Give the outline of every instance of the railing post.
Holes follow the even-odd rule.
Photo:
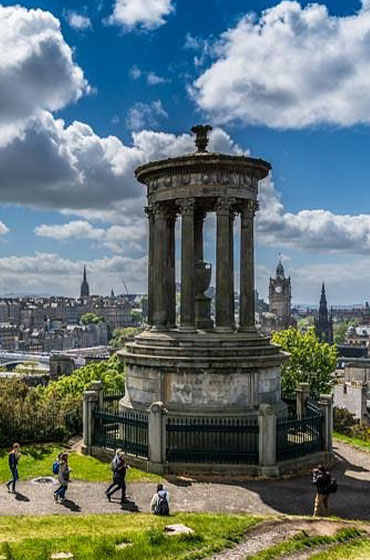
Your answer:
[[[98,391],[84,391],[83,402],[83,436],[82,453],[86,455],[91,455],[91,453],[94,437],[95,424],[94,411],[97,407],[99,398]]]
[[[326,394],[320,394],[319,400],[319,404],[324,414],[323,439],[324,437],[324,451],[331,452],[333,448],[332,445],[333,418],[333,400],[332,395]]]
[[[298,417],[302,417],[306,415],[306,403],[310,395],[310,391],[309,384],[304,382],[298,382],[296,389],[296,412]]]
[[[260,405],[258,412],[259,434],[259,465],[262,467],[261,470],[262,475],[269,476],[274,476],[278,474],[278,470],[276,458],[277,423],[276,413],[273,406],[265,403]]]
[[[165,462],[166,436],[165,426],[166,412],[167,412],[162,402],[154,402],[149,406],[148,429],[148,457],[150,462],[153,463],[161,464]]]

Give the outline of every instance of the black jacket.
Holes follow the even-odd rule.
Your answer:
[[[313,473],[313,483],[316,487],[318,493],[321,494],[325,495],[329,494],[328,489],[329,485],[331,481],[331,476],[329,472],[328,471],[314,470]]]
[[[15,470],[16,469],[18,464],[18,460],[19,460],[16,454],[12,452],[10,452],[8,456],[8,458],[9,466],[11,470]]]

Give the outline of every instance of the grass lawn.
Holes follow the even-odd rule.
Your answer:
[[[346,543],[361,536],[362,532],[359,530],[351,528],[347,528],[338,531],[334,536],[310,536],[303,531],[284,542],[270,547],[253,556],[249,557],[252,560],[279,560],[293,554],[297,554],[306,550],[312,549],[312,554],[314,554],[315,547],[331,545],[337,543]],[[320,560],[328,560],[332,558],[327,550],[327,556],[320,557]],[[310,556],[310,560],[317,557],[316,556]],[[337,550],[341,550],[339,546]]]
[[[367,442],[358,438],[354,438],[334,431],[333,434],[334,438],[338,440],[353,446],[361,449],[365,451],[370,452],[370,442]]]
[[[22,448],[22,456],[20,460],[19,467],[20,479],[25,480],[34,478],[38,476],[52,476],[52,465],[59,452],[62,451],[62,447],[52,444],[45,444]],[[72,470],[72,477],[77,480],[82,480],[90,482],[106,482],[111,480],[112,474],[110,468],[109,463],[103,462],[91,457],[82,455],[77,452],[71,451],[69,463]],[[132,468],[127,472],[127,482],[137,482],[141,481],[156,482],[160,480],[159,476],[148,473]],[[0,483],[4,483],[10,478],[10,474],[8,464],[8,450],[0,449]]]
[[[312,560],[369,560],[370,556],[370,539],[359,539],[358,541],[351,543],[336,546],[327,551],[323,551],[322,553],[315,554],[309,558]]]
[[[76,560],[190,560],[195,560],[203,558],[232,545],[243,537],[245,531],[261,521],[261,517],[246,515],[198,514],[178,514],[165,519],[146,514],[122,515],[61,516],[25,517],[0,517],[0,553],[13,560],[49,560],[51,552],[72,552]],[[166,537],[162,528],[169,523],[184,523],[195,531],[194,535],[183,537]],[[116,549],[116,544],[128,543],[123,550]]]

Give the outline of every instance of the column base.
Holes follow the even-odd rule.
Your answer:
[[[229,326],[216,326],[214,329],[215,332],[218,333],[231,333],[235,331],[235,327]]]
[[[150,330],[154,332],[165,332],[170,330],[170,327],[167,325],[153,325]]]
[[[252,325],[248,326],[239,326],[238,328],[238,332],[247,333],[256,333],[257,331],[255,325]]]
[[[179,325],[178,330],[181,332],[188,333],[192,333],[196,332],[196,330],[195,326],[187,325]]]

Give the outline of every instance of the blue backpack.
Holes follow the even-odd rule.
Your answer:
[[[60,466],[58,461],[55,461],[53,464],[52,470],[54,475],[58,475],[59,474],[59,470]]]

